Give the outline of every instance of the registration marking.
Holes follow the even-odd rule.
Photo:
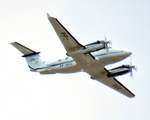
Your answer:
[[[122,89],[122,87],[118,86],[120,85],[115,84],[111,86],[118,90]]]
[[[71,62],[67,62],[62,64],[60,64],[60,68],[65,67],[72,66],[73,65],[72,62],[71,60]]]

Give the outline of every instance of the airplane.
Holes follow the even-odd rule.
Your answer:
[[[69,73],[84,72],[88,73],[91,77],[92,80],[96,80],[109,87],[117,91],[130,98],[134,97],[135,95],[127,88],[114,77],[118,76],[123,75],[132,71],[132,68],[136,67],[135,66],[131,65],[122,65],[118,67],[110,69],[106,69],[106,67],[104,66],[114,63],[118,62],[126,58],[132,54],[132,52],[126,50],[122,50],[114,49],[108,46],[109,41],[105,40],[99,40],[95,42],[85,45],[80,44],[69,32],[57,19],[58,18],[51,17],[47,12],[48,19],[52,25],[55,31],[67,52],[66,55],[68,56],[64,59],[61,59],[57,61],[53,62],[47,62],[41,59],[40,52],[33,51],[33,50],[28,48],[17,42],[12,42],[11,45],[12,45],[20,51],[24,55],[21,57],[24,57],[30,69],[30,71],[34,72],[38,72],[41,74],[48,74],[65,73]]]

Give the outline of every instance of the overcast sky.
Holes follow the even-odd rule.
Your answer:
[[[148,120],[150,117],[149,110],[150,112],[150,86],[150,75],[149,70],[150,62],[150,49],[149,45],[150,41],[150,33],[149,35],[150,27],[150,0],[83,0],[73,0],[69,1],[65,0],[12,0],[0,0],[0,13],[1,17],[0,22],[0,38],[1,42],[0,47],[1,56],[0,89],[0,119],[3,120],[111,120]],[[31,73],[26,62],[19,51],[9,44],[16,41],[36,51],[40,51],[43,58],[51,61],[66,57],[66,52],[64,48],[52,27],[47,18],[46,13],[57,18],[70,32],[80,43],[84,45],[99,40],[103,40],[106,34],[107,39],[112,41],[112,47],[115,48],[129,50],[133,53],[131,57],[118,63],[108,66],[109,68],[125,64],[129,64],[131,59],[133,64],[137,66],[137,72],[133,71],[133,78],[131,78],[129,74],[122,76],[116,78],[122,83],[136,95],[134,98],[129,98],[107,87],[96,81],[91,80],[89,75],[85,73],[66,74],[46,75],[41,75],[38,73]]]

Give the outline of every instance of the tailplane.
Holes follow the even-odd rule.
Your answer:
[[[44,66],[44,62],[41,58],[39,54],[41,52],[36,52],[24,46],[17,42],[14,42],[10,44],[12,45],[22,53],[23,53],[23,56],[21,57],[25,57],[27,63],[31,71],[35,71],[39,68],[43,67]]]

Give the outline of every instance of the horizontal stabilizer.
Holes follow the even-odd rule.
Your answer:
[[[25,55],[23,56],[27,56],[39,53],[40,52],[36,52],[24,46],[17,42],[14,42],[10,44],[12,45],[22,53]]]

